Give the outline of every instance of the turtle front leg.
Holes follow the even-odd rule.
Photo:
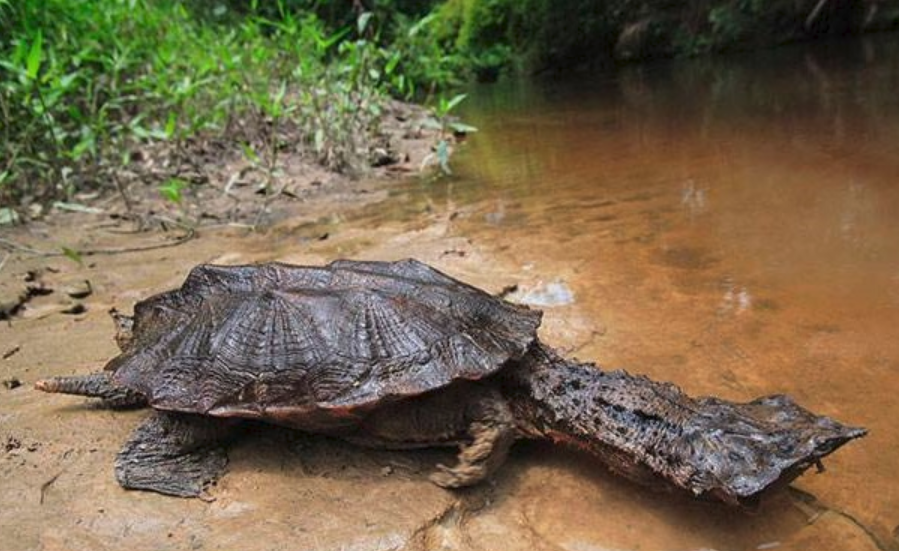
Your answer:
[[[142,394],[122,386],[116,385],[112,380],[110,371],[102,371],[79,376],[63,376],[40,380],[35,383],[35,388],[45,392],[70,394],[98,398],[104,406],[115,409],[142,407],[147,405],[147,398]]]
[[[166,412],[156,412],[134,431],[117,457],[115,463],[115,474],[120,485],[128,489],[148,490],[168,495],[183,497],[201,497],[208,486],[222,475],[227,464],[227,455],[221,444],[224,438],[234,430],[234,424],[227,420],[204,417],[198,415]]]

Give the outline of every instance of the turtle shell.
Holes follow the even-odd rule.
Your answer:
[[[356,416],[378,404],[438,389],[460,379],[477,380],[498,371],[508,361],[522,356],[536,338],[541,312],[503,301],[414,260],[374,262],[340,260],[323,267],[297,266],[280,263],[239,266],[200,265],[192,270],[181,288],[151,297],[135,305],[133,337],[122,354],[107,365],[117,383],[144,393],[155,408],[212,415],[259,418],[306,428],[330,425]]]

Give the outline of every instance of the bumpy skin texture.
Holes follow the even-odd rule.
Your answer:
[[[564,360],[536,339],[541,313],[500,300],[414,260],[389,263],[338,261],[320,268],[276,264],[231,267],[198,266],[179,289],[158,295],[136,305],[133,321],[114,312],[123,353],[109,362],[104,373],[39,381],[36,386],[41,390],[99,397],[112,407],[147,403],[159,411],[135,431],[116,461],[116,475],[122,486],[182,496],[196,496],[225,469],[225,454],[216,443],[232,430],[234,418],[248,418],[338,436],[359,444],[392,448],[459,445],[459,463],[452,467],[439,466],[431,480],[444,487],[462,487],[482,481],[501,465],[514,438],[545,438],[576,446],[596,455],[613,470],[645,485],[661,485],[734,504],[749,504],[767,489],[787,483],[817,461],[865,432],[810,413],[781,395],[738,404],[712,398],[691,399],[674,385]]]
[[[669,487],[686,490],[697,497],[711,498],[737,505],[753,506],[764,490],[786,484],[847,442],[866,434],[864,429],[846,426],[826,417],[814,415],[783,395],[765,396],[747,403],[735,403],[711,397],[692,399],[673,384],[656,382],[621,371],[604,371],[593,365],[566,361],[546,346],[537,345],[516,370],[506,371],[507,393],[517,419],[527,420],[521,430],[536,438],[545,438],[579,447],[601,458],[614,471],[645,486],[666,482]]]

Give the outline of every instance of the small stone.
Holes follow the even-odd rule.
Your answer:
[[[8,390],[12,390],[22,386],[22,382],[17,378],[13,377],[13,378],[3,380],[2,383],[4,387]]]
[[[21,441],[17,438],[13,436],[8,436],[4,446],[5,451],[8,452],[18,449],[22,446]]]
[[[60,311],[64,314],[75,315],[84,313],[87,311],[86,307],[80,303],[76,303]]]
[[[82,299],[91,295],[93,291],[92,286],[89,280],[83,280],[83,281],[70,285],[65,288],[65,293],[70,297],[74,299]]]

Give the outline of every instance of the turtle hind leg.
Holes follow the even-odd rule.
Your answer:
[[[40,380],[35,383],[35,388],[45,392],[70,394],[98,398],[104,406],[116,409],[142,407],[147,405],[147,398],[142,394],[133,390],[115,384],[112,380],[110,372],[105,371],[78,376],[63,376]]]
[[[437,464],[437,471],[430,476],[430,480],[439,486],[446,488],[460,488],[477,484],[493,474],[506,459],[508,451],[516,436],[513,426],[498,426],[493,424],[473,423],[470,431],[473,437],[473,442],[461,446],[457,464],[451,467],[441,464]]]
[[[226,420],[209,418],[196,415],[165,412],[156,412],[136,429],[117,456],[115,463],[115,474],[120,485],[128,489],[148,490],[168,495],[183,497],[202,497],[207,487],[222,475],[227,464],[227,456],[221,442],[233,431],[234,424]]]
[[[470,486],[479,483],[491,475],[501,466],[517,436],[513,415],[504,399],[493,392],[487,394],[472,404],[470,423],[467,430],[470,441],[461,445],[457,465],[450,467],[441,464],[437,465],[437,471],[430,476],[430,480],[439,486],[446,488],[458,488]]]
[[[393,449],[412,449],[436,446],[459,446],[458,463],[453,466],[437,465],[437,471],[430,476],[431,481],[444,488],[459,488],[477,484],[495,472],[506,459],[510,447],[519,434],[514,417],[505,399],[498,391],[484,385],[459,383],[447,389],[398,402],[378,409],[362,422],[357,433],[340,435],[346,440],[366,447]]]

